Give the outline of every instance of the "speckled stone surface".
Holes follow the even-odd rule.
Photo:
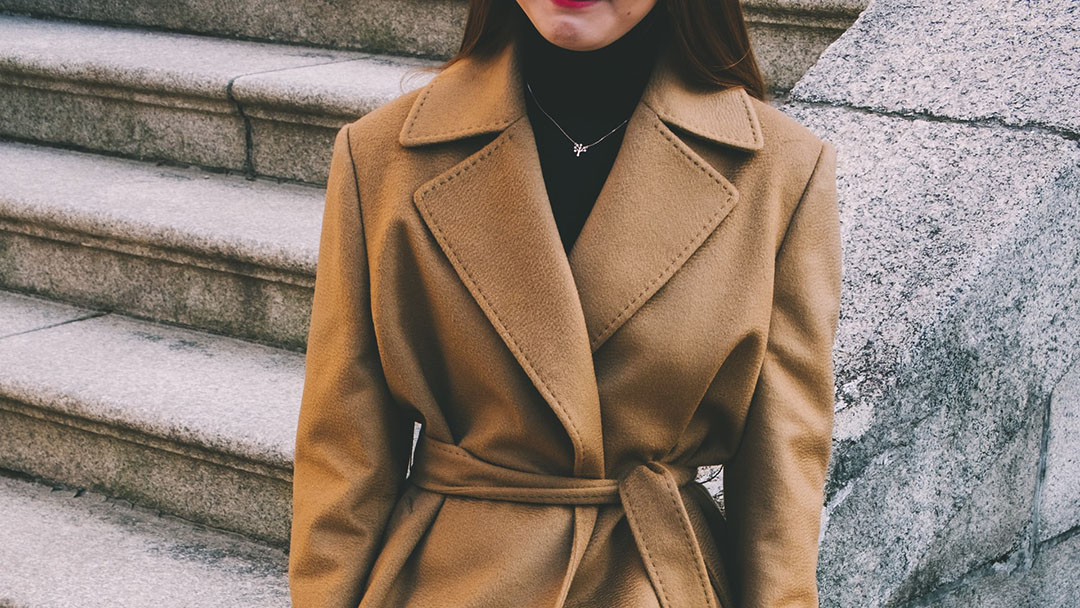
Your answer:
[[[222,257],[279,270],[314,275],[324,195],[324,190],[309,186],[279,184],[269,180],[246,180],[237,176],[224,176],[196,170],[179,169],[11,142],[0,142],[0,164],[6,168],[0,174],[0,217],[155,247],[175,249],[198,255]]]
[[[116,315],[107,315],[0,339],[0,397],[42,409],[133,430],[210,451],[245,458],[274,467],[291,468],[293,443],[303,381],[303,355],[232,339],[155,324]]]
[[[255,171],[260,174],[273,175],[319,184],[326,183],[334,136],[340,126],[408,91],[424,85],[435,73],[418,69],[437,65],[431,60],[372,56],[365,60],[334,63],[295,70],[285,70],[242,77],[234,83],[233,95],[245,109],[252,135],[252,160]]]
[[[0,293],[0,339],[24,332],[60,324],[101,314],[97,312],[29,296],[12,293]]]
[[[184,34],[146,31],[30,18],[12,15],[0,15],[0,69],[21,74],[84,82],[91,82],[150,91],[164,91],[196,97],[226,99],[226,85],[233,79],[246,74],[356,59],[365,55],[340,51],[221,39]]]
[[[1003,564],[955,588],[934,596],[927,601],[913,604],[910,608],[1074,608],[1080,603],[1080,578],[1077,574],[1077,566],[1080,562],[1080,534],[1075,534],[1061,542],[1045,546],[1035,558],[1031,566]]]
[[[319,188],[173,168],[10,142],[0,144],[0,200],[0,286],[272,343],[302,350],[306,339],[324,195]]]
[[[236,536],[205,528],[177,518],[165,516],[93,493],[83,492],[0,476],[0,564],[0,605],[39,608],[143,608],[150,605],[163,608],[232,607],[269,608],[289,606],[286,554]]]
[[[1080,527],[1080,361],[1078,361],[1055,389],[1052,397],[1045,474],[1040,506],[1039,539],[1043,541],[1059,536]]]
[[[822,55],[821,59],[792,90],[793,99],[871,108],[878,111],[943,116],[964,120],[990,119],[1011,125],[1038,125],[1080,134],[1080,5],[1074,0],[1001,1],[989,0],[875,0],[850,29]]]
[[[1021,549],[1029,544],[1044,419],[1050,394],[1080,349],[1080,239],[1080,149],[1071,140],[1039,132],[878,115],[844,108],[792,104],[782,108],[825,139],[838,143],[838,181],[844,249],[845,280],[836,353],[838,407],[819,572],[823,607],[900,606],[1004,554]]]
[[[227,4],[210,0],[193,0],[180,3],[157,2],[149,3],[139,0],[112,0],[108,2],[89,0],[0,0],[0,10],[147,26],[232,37],[276,40],[410,55],[449,56],[460,42],[466,14],[466,3],[462,0],[356,0],[346,3],[329,3],[316,0],[295,0],[291,2],[268,2],[264,0],[242,0]]]
[[[103,151],[140,159],[161,160],[325,184],[330,146],[326,134],[410,88],[423,85],[430,73],[403,80],[412,68],[435,65],[434,61],[287,45],[231,40],[0,15],[0,110],[0,135]],[[303,147],[285,147],[293,142],[280,133],[291,128]]]
[[[419,68],[436,66],[439,62],[411,58],[373,55],[367,55],[361,60],[335,62],[295,69],[285,69],[242,76],[233,84],[232,95],[245,107],[286,107],[293,111],[321,115],[335,115],[347,117],[351,120],[408,91],[423,85],[433,76],[433,72],[423,72]]]
[[[18,471],[88,489],[200,523],[243,534],[283,548],[288,544],[291,513],[291,474],[286,468],[262,466],[244,459],[219,457],[198,447],[166,440],[115,425],[93,423],[77,416],[69,416],[0,398],[0,469]]]
[[[0,0],[0,8],[16,12],[138,25],[227,36],[284,41],[397,54],[449,57],[460,45],[468,4],[463,0],[355,0],[349,3],[332,5],[314,0],[298,0],[288,3],[245,0],[229,5],[203,0],[180,3],[149,3],[132,0],[95,1],[91,0]],[[744,0],[742,4],[750,22],[787,24],[812,28],[826,21],[831,29],[838,23],[848,25],[865,5],[867,0]],[[782,40],[764,36],[755,45],[783,48]],[[768,33],[784,35],[782,28],[774,28]],[[807,59],[799,56],[797,60],[801,65]]]
[[[89,318],[92,311],[67,310],[74,320],[0,337],[0,467],[90,488],[195,521],[238,532],[282,546],[288,542],[291,501],[292,452],[303,381],[303,355],[236,340],[109,314]],[[48,319],[56,315],[56,304],[0,291],[0,308],[9,319]]]

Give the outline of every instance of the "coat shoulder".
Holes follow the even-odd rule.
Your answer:
[[[401,146],[398,139],[402,127],[416,99],[422,93],[424,86],[408,91],[377,107],[342,127],[347,128],[354,157],[362,155],[366,157],[365,151],[378,150],[385,152]],[[361,158],[354,158],[354,162],[361,160]]]
[[[825,152],[825,145],[832,145],[809,128],[774,106],[751,97],[752,106],[757,115],[764,142],[764,148],[758,154],[769,162],[771,174],[783,176],[789,181],[789,187],[800,192],[809,181],[820,159]]]
[[[792,117],[770,104],[751,97],[752,108],[756,111],[766,148],[773,152],[787,151],[787,153],[799,156],[811,156],[811,161],[816,159],[825,141],[807,127]]]

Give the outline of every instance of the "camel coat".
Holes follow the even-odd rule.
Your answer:
[[[634,112],[610,175],[569,256],[565,254],[550,208],[526,108],[515,43],[491,58],[460,61],[431,80],[340,129],[334,145],[325,207],[296,444],[289,577],[294,608],[664,607],[780,608],[817,606],[816,562],[825,473],[830,453],[834,389],[831,358],[841,286],[841,252],[832,145],[739,88],[698,90],[679,79],[665,51]],[[697,466],[724,464],[724,513],[693,478]],[[414,420],[424,427],[410,470]]]

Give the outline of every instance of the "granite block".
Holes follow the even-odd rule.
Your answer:
[[[326,134],[429,78],[431,73],[402,78],[414,68],[436,65],[433,61],[295,46],[209,38],[184,34],[142,31],[0,14],[0,93],[6,101],[0,107],[0,136],[44,142],[142,159],[194,165],[218,170],[324,183],[328,167]],[[282,124],[282,129],[253,129],[252,120]],[[295,139],[303,146],[286,151]],[[281,131],[290,127],[293,132],[288,138]]]
[[[1052,391],[1080,350],[1080,240],[1080,150],[1068,139],[1032,132],[872,114],[856,110],[794,103],[783,109],[838,147],[838,182],[844,250],[844,287],[836,351],[837,413],[819,574],[825,606],[897,606],[962,577],[993,558],[1021,549],[1029,543],[1045,410]]]
[[[234,535],[224,533],[94,493],[0,476],[0,539],[0,564],[0,601],[3,605],[96,608],[130,608],[157,606],[164,608],[231,607],[269,608],[289,605],[286,553]]]
[[[882,112],[931,115],[962,120],[990,120],[1017,126],[1033,125],[1073,134],[1080,133],[1080,45],[1080,5],[1073,0],[1042,0],[1030,2],[983,0],[875,0],[869,7],[792,90],[793,99],[859,107]]]
[[[11,170],[0,173],[0,285],[57,298],[300,349],[306,341],[324,195],[320,188],[213,174],[198,170],[157,167],[131,161],[9,142],[0,144],[0,163]]]
[[[1080,569],[1080,535],[1074,534],[1058,543],[1048,544],[1039,552],[1030,568],[1008,563],[995,564],[984,575],[973,577],[924,601],[913,603],[910,608],[1075,608],[1080,597],[1080,577],[1076,576]]]
[[[0,15],[0,71],[61,81],[102,84],[137,91],[166,91],[179,96],[225,100],[228,83],[241,75],[359,58],[365,56],[348,52],[222,39],[178,33],[138,30],[31,18],[15,15]]]
[[[8,336],[98,315],[98,312],[16,293],[0,292],[0,340]]]
[[[66,416],[0,398],[0,468],[89,489],[198,523],[237,533],[283,548],[288,546],[291,517],[291,474],[283,468],[266,466],[249,460],[224,457],[207,452],[198,447],[171,441],[108,424],[96,424],[76,416]]]
[[[250,38],[420,56],[449,56],[459,44],[465,21],[466,3],[461,0],[396,0],[390,3],[378,0],[357,0],[346,3],[328,3],[315,0],[297,0],[289,3],[248,0],[227,4],[205,0],[193,0],[180,3],[148,3],[137,0],[112,0],[108,2],[89,0],[0,0],[0,10],[38,15],[144,26],[227,37]]]
[[[1040,542],[1052,539],[1080,527],[1080,362],[1077,362],[1053,391],[1050,407],[1048,443],[1046,450],[1045,474],[1039,511],[1040,519],[1038,526]]]
[[[110,314],[4,338],[0,343],[0,398],[44,411],[101,424],[192,447],[209,454],[250,461],[278,469],[290,470],[303,378],[303,355],[234,339],[211,335]]]

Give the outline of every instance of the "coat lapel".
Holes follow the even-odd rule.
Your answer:
[[[513,41],[491,57],[462,59],[433,78],[417,96],[398,138],[403,146],[414,147],[492,133],[496,137],[470,156],[423,184],[413,196],[418,211],[461,279],[528,376],[562,422],[575,448],[575,475],[599,477],[605,475],[600,405],[592,354],[666,282],[715,229],[739,200],[735,187],[688,146],[670,126],[714,142],[746,151],[761,149],[762,138],[755,113],[743,89],[693,89],[674,74],[672,55],[663,54],[629,123],[613,168],[568,257],[564,252],[545,189],[533,134],[526,112],[516,46]]]

